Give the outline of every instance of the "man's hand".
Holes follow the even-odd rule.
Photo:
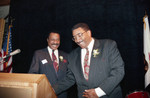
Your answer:
[[[96,95],[95,89],[88,89],[90,90],[85,90],[85,92],[83,92],[83,97],[88,98],[98,98],[97,93]]]

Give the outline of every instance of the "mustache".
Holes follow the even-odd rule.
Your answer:
[[[57,43],[53,44],[51,45],[60,45]]]
[[[75,43],[79,44],[84,41],[80,41]]]

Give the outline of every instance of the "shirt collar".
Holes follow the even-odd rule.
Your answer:
[[[48,46],[47,48],[50,53],[51,55],[52,53],[52,49]],[[54,53],[58,53],[58,49],[57,48],[54,52]]]
[[[90,52],[92,51],[94,44],[95,39],[94,41],[93,37],[91,41],[87,47]],[[81,49],[82,51],[86,51],[86,49],[84,48]]]
[[[92,51],[94,44],[95,39],[94,41],[93,37],[89,45],[88,46],[88,50],[91,51]]]

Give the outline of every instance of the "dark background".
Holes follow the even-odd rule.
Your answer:
[[[93,37],[100,39],[104,39],[106,38],[115,40],[117,42],[120,52],[125,63],[125,76],[121,83],[122,88],[124,96],[129,93],[136,90],[144,90],[144,75],[143,52],[143,18],[146,12],[150,17],[150,0],[43,0],[11,0],[10,7],[10,16],[16,20],[13,23],[12,38],[13,50],[17,49],[17,48],[21,49],[21,53],[13,57],[13,72],[18,73],[27,73],[29,69],[33,54],[35,50],[47,47],[46,37],[48,32],[53,29],[56,29],[60,31],[61,39],[61,44],[60,49],[68,53],[72,50],[78,46],[71,40],[72,36],[71,28],[75,24],[79,22],[86,22],[91,28]]]

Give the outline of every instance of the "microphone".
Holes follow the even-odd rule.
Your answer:
[[[15,55],[21,52],[21,50],[19,49],[17,49],[15,50],[9,54],[4,56],[3,59],[7,58],[7,57]]]

